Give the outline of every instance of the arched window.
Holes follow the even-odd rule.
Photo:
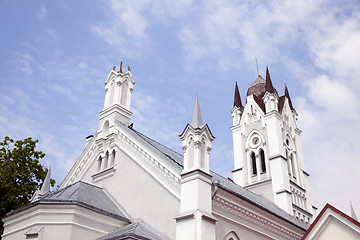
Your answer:
[[[102,158],[103,157],[99,156],[98,163],[97,171],[100,171],[101,169],[102,162]]]
[[[200,163],[200,167],[205,168],[205,141],[206,140],[202,139],[201,144],[201,156]]]
[[[191,137],[189,144],[188,150],[189,152],[188,151],[189,157],[189,166],[187,167],[192,168],[194,165],[194,141]]]
[[[106,137],[109,133],[109,121],[106,121],[104,125],[103,124],[102,133],[102,137],[105,138],[106,138]]]
[[[122,83],[122,87],[121,100],[121,105],[126,108],[127,106],[127,99],[128,89],[128,85],[127,81],[126,81]]]
[[[104,163],[104,169],[106,169],[108,167],[109,153],[110,152],[106,151]]]
[[[250,157],[251,157],[252,173],[253,175],[257,175],[257,170],[256,161],[256,157],[254,152],[251,152]]]
[[[115,154],[115,148],[112,152],[111,157],[111,165],[112,167],[115,163],[115,156],[116,152]]]
[[[290,176],[292,173],[290,165],[291,164],[290,161],[291,161],[289,157],[288,150],[285,150],[287,162],[288,172]]]
[[[240,240],[240,239],[237,234],[233,231],[229,232],[228,235],[227,233],[223,239],[226,240]]]
[[[296,170],[295,165],[296,167],[295,160],[292,153],[291,153],[290,157],[291,161],[292,171],[293,177],[296,178]]]
[[[265,155],[263,149],[261,149],[260,152],[261,165],[262,173],[265,173],[266,172],[266,168]]]

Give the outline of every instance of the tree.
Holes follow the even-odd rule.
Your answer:
[[[48,170],[41,165],[39,161],[41,159],[46,155],[41,151],[34,150],[39,140],[34,140],[30,137],[23,140],[15,141],[7,136],[0,143],[0,217],[4,217],[7,212],[23,206],[29,203],[32,196],[36,190],[40,188],[42,183],[46,176]],[[3,230],[3,224],[0,220],[0,237]],[[54,186],[55,180],[51,179],[51,185]]]

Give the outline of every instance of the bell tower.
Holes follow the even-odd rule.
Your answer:
[[[131,96],[135,82],[133,79],[129,65],[127,71],[123,73],[122,65],[121,61],[120,70],[115,72],[115,65],[107,78],[105,82],[105,98],[103,110],[100,113],[99,120],[99,128],[98,132],[102,134],[99,135],[103,137],[110,133],[115,125],[115,121],[118,121],[126,125],[129,125],[132,113],[130,110],[131,100]]]
[[[267,67],[265,80],[259,75],[253,84],[248,88],[246,99],[246,105],[242,107],[238,86],[235,86],[234,106],[231,112],[233,120],[233,125],[231,129],[233,134],[234,162],[233,178],[235,183],[257,194],[264,196],[288,213],[307,223],[311,223],[316,209],[312,204],[309,189],[308,173],[305,170],[300,139],[301,130],[297,127],[297,118],[298,114],[292,104],[287,86],[285,84],[285,92],[283,96],[279,96],[278,92],[273,86],[268,68]]]

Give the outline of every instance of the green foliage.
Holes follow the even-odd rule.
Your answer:
[[[34,140],[30,137],[23,140],[15,141],[7,136],[0,143],[0,217],[3,217],[7,212],[23,206],[29,203],[32,196],[36,190],[40,188],[42,183],[46,176],[48,169],[44,169],[39,160],[43,158],[46,155],[41,151],[36,151],[35,148],[39,140]],[[54,186],[55,180],[51,179],[51,185]],[[0,235],[2,231],[0,227]]]

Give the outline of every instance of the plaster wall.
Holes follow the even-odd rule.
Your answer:
[[[320,232],[319,236],[310,239],[325,240],[340,240],[338,239],[345,240],[353,240],[360,239],[360,233],[355,231],[348,226],[344,224],[338,220],[334,218],[330,219],[325,228]]]
[[[108,191],[111,195],[130,215],[133,219],[141,218],[166,235],[175,239],[175,217],[179,212],[180,202],[179,197],[169,192],[162,183],[162,181],[173,184],[155,170],[150,172],[143,167],[147,164],[144,159],[133,159],[121,149],[117,148],[114,168],[107,171],[111,172],[107,175],[105,170],[105,178],[99,178],[94,183],[94,174],[97,173],[97,161],[93,161],[81,180],[103,187]],[[178,185],[178,191],[180,196],[180,190]]]
[[[84,208],[76,205],[53,204],[49,205],[45,204],[39,204],[35,206],[10,216],[4,219],[5,230],[3,236],[2,236],[4,240],[15,240],[26,239],[25,233],[29,231],[30,229],[38,226],[43,227],[39,232],[38,240],[45,239],[59,240],[66,239],[74,240],[81,239],[95,239],[108,233],[125,224],[121,221],[113,218]]]

